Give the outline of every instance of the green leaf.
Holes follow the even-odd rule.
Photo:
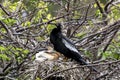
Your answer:
[[[108,1],[109,0],[100,0],[100,4],[101,3],[105,5]]]
[[[120,54],[114,53],[113,56],[115,59],[119,59],[120,55]]]
[[[41,79],[37,77],[36,80],[41,80]]]
[[[4,60],[10,60],[10,58],[5,54],[0,54],[0,58],[2,58]]]
[[[24,24],[24,26],[25,26],[29,27],[31,24],[31,22],[30,21],[26,21]]]
[[[7,49],[5,47],[1,46],[0,47],[0,51],[5,51]]]
[[[50,33],[53,28],[55,28],[55,26],[53,25],[48,25],[47,27],[47,31]]]
[[[75,36],[81,39],[82,38],[87,34],[83,33],[78,33],[76,34],[75,35]]]
[[[26,49],[24,50],[23,51],[24,54],[28,54],[29,52],[30,51]]]

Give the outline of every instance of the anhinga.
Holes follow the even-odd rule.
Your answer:
[[[50,40],[54,47],[54,49],[62,54],[66,57],[73,59],[83,65],[88,65],[88,62],[87,64],[83,58],[82,58],[80,53],[79,52],[76,48],[75,46],[69,39],[62,35],[61,30],[61,26],[63,26],[59,23],[55,24],[56,26],[57,27],[53,29],[50,34]],[[97,70],[95,68],[91,67],[89,68],[93,68],[91,69],[97,72]]]

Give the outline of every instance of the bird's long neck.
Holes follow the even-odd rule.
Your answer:
[[[57,26],[58,33],[59,32],[61,32],[61,26]]]
[[[56,34],[61,33],[61,29],[57,28],[54,28],[52,31],[52,35],[58,35]]]
[[[58,34],[61,34],[61,27],[57,26],[57,28],[54,28],[52,32],[53,32],[53,35],[57,35],[58,37]]]

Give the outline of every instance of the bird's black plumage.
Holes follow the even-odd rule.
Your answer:
[[[62,35],[61,30],[61,24],[59,23],[56,24],[57,27],[52,30],[50,34],[50,40],[53,45],[54,45],[54,49],[62,54],[67,57],[73,59],[81,64],[86,65],[89,63],[86,63],[82,57],[81,56],[81,55],[77,49],[76,49],[74,44],[67,38]],[[94,71],[98,71],[97,70],[93,68]]]

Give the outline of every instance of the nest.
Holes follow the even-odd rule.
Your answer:
[[[31,79],[29,80],[35,80],[37,78],[44,80],[109,80],[107,79],[115,80],[119,80],[120,74],[120,68],[119,70],[120,61],[102,61],[96,63],[98,64],[94,64],[91,66],[93,66],[101,73],[97,73],[93,71],[92,71],[88,68],[89,67],[84,65],[82,66],[77,63],[73,61],[71,62],[72,61],[67,62],[55,61],[46,61],[41,63],[34,61],[32,65],[29,67],[29,71],[31,69],[33,70],[30,75]]]

